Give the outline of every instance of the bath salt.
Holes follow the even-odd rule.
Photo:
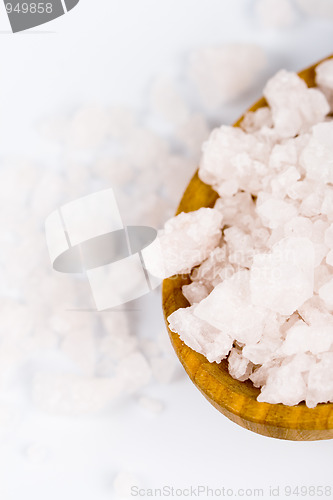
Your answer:
[[[190,307],[178,309],[168,317],[169,327],[172,331],[177,332],[182,340],[193,349],[202,354],[211,362],[219,362],[227,356],[231,349],[234,340],[228,334],[221,331],[208,322],[199,318],[196,314],[196,305]]]
[[[182,288],[182,292],[184,296],[188,301],[191,305],[198,303],[203,299],[207,297],[210,291],[204,283],[200,281],[193,281],[192,283],[188,285],[184,285]]]
[[[253,135],[246,133],[239,128],[223,126],[214,130],[208,140],[203,146],[203,155],[200,163],[199,174],[200,179],[204,182],[210,184],[218,191],[221,183],[234,177],[238,182],[239,188],[247,191],[249,184],[253,184],[250,191],[256,192],[260,190],[262,177],[268,174],[268,170],[266,166],[269,156],[270,148]]]
[[[318,88],[310,88],[294,73],[281,70],[267,82],[264,93],[269,106],[246,114],[239,128],[224,126],[215,129],[203,146],[199,170],[200,179],[214,188],[219,196],[213,208],[224,217],[220,226],[222,236],[213,249],[187,270],[192,283],[183,286],[183,294],[190,304],[187,308],[178,309],[168,319],[172,331],[176,332],[187,345],[203,355],[210,361],[219,362],[225,358],[231,376],[240,381],[250,379],[255,386],[260,388],[259,401],[275,404],[295,405],[304,400],[309,407],[332,400],[331,384],[324,390],[325,378],[331,376],[331,354],[333,350],[333,210],[332,167],[333,121],[328,117],[329,107],[326,97]],[[328,86],[330,65],[318,67],[317,75],[323,75],[321,81]],[[214,348],[228,337],[223,353]],[[200,247],[206,249],[205,241]]]
[[[217,107],[224,103],[236,98],[249,88],[254,83],[266,64],[266,57],[262,49],[256,45],[246,44],[231,44],[229,45],[208,47],[196,50],[190,56],[188,72],[204,104],[210,107]]]
[[[333,122],[327,122],[323,123],[319,123],[312,128],[311,138],[308,144],[304,149],[301,156],[300,161],[306,172],[309,179],[320,181],[324,183],[332,183],[333,177],[333,151],[332,147],[333,135]]]
[[[250,363],[248,359],[243,356],[241,350],[233,347],[228,358],[228,368],[229,372],[233,378],[238,379],[236,380],[244,381],[248,379],[252,371],[253,367],[252,363]]]
[[[284,138],[293,137],[301,132],[306,132],[313,125],[321,121],[323,121],[330,108],[325,96],[318,89],[312,88],[308,88],[304,81],[296,74],[285,70],[280,70],[277,74],[268,81],[264,89],[264,95],[272,111],[274,127],[279,135]]]
[[[247,270],[243,270],[236,273],[230,278],[217,285],[208,297],[195,306],[194,315],[198,318],[208,323],[225,334],[232,336],[232,338],[242,343],[253,342],[259,341],[262,335],[266,317],[268,314],[268,310],[260,306],[256,306],[251,303],[250,284],[250,272]],[[242,314],[238,313],[242,310]]]
[[[39,372],[35,374],[33,382],[33,400],[37,407],[48,413],[60,415],[78,415],[88,413],[95,413],[100,411],[104,408],[119,395],[121,388],[119,384],[114,379],[108,378],[86,377],[73,374],[60,374]]]
[[[269,370],[268,376],[257,399],[260,402],[268,402],[273,404],[282,403],[289,406],[293,406],[306,399],[307,389],[307,385],[303,374],[307,372],[315,362],[314,358],[303,354],[285,360],[285,361],[281,366],[277,366]]]
[[[222,216],[219,211],[207,208],[202,208],[195,212],[181,213],[167,222],[163,230],[159,231],[158,236],[154,243],[142,251],[143,258],[146,266],[152,275],[165,278],[177,274],[187,273],[195,266],[207,258],[210,253],[218,244],[221,238]]]
[[[313,295],[314,275],[314,249],[313,244],[310,239],[306,238],[291,237],[283,239],[272,248],[272,252],[265,254],[259,254],[254,257],[250,280],[251,298],[254,304],[266,307],[271,310],[284,315],[290,315],[309,298]]]
[[[308,376],[308,390],[306,398],[306,405],[311,408],[316,406],[318,401],[325,402],[333,402],[333,352],[326,352],[321,355],[318,362],[310,368]]]

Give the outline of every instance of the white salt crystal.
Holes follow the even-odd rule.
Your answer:
[[[209,255],[207,259],[203,261],[201,265],[193,269],[191,275],[191,279],[197,281],[203,281],[207,288],[209,293],[211,290],[211,286],[217,281],[219,282],[220,273],[227,263],[227,246],[223,245],[222,247],[216,247]]]
[[[162,412],[164,408],[164,406],[163,402],[158,399],[145,396],[143,396],[138,399],[140,406],[141,406],[145,409],[151,413],[156,414],[158,414]]]
[[[295,13],[290,2],[287,0],[256,0],[255,7],[255,12],[261,25],[266,28],[283,28],[288,27],[292,25],[295,19]]]
[[[277,132],[284,138],[293,137],[301,132],[306,132],[309,127],[323,120],[329,111],[329,105],[325,97],[319,90],[307,87],[304,81],[294,73],[288,72],[285,70],[280,70],[277,74],[268,81],[264,89],[264,95],[272,111],[274,126]]]
[[[243,357],[242,353],[238,348],[233,348],[230,353],[228,357],[228,369],[231,376],[237,380],[244,381],[248,379],[250,374],[251,374],[253,365],[249,361],[249,360]]]
[[[326,258],[326,263],[329,265],[333,266],[333,250],[331,250],[327,253]]]
[[[333,325],[309,326],[301,320],[300,320],[287,331],[286,339],[280,349],[280,353],[287,356],[303,352],[309,352],[316,354],[330,350],[333,343]]]
[[[196,317],[208,323],[226,335],[230,335],[239,342],[244,343],[250,342],[255,343],[261,338],[263,331],[265,320],[268,313],[262,306],[256,306],[251,303],[250,290],[250,271],[243,270],[236,273],[230,278],[217,285],[207,298],[195,306],[194,313]],[[238,314],[240,310],[243,314]]]
[[[255,111],[254,112],[250,111],[246,113],[240,125],[243,130],[248,133],[252,133],[258,131],[265,126],[269,128],[273,126],[271,111],[268,107],[262,107]]]
[[[142,251],[142,254],[147,268],[154,276],[161,277],[167,277],[177,274],[190,272],[192,268],[207,258],[210,253],[219,243],[221,236],[222,215],[217,210],[206,208],[202,208],[194,212],[186,213],[182,213],[168,221],[165,225],[164,230],[160,231],[157,238],[154,243]]]
[[[332,272],[327,265],[320,265],[315,268],[314,277],[314,291],[315,293],[319,293],[319,289],[332,277],[333,277]],[[329,265],[333,265],[328,263],[327,260],[331,261],[332,257],[333,256],[328,254],[327,258],[326,256],[326,261]]]
[[[111,401],[119,395],[121,387],[116,379],[104,378],[98,378],[78,376],[73,374],[54,374],[39,372],[35,374],[33,384],[33,399],[35,404],[43,411],[54,414],[77,415],[88,413],[95,413],[100,411],[106,407]]]
[[[307,238],[291,237],[283,239],[273,247],[272,252],[267,254],[259,254],[254,256],[250,282],[251,292],[251,298],[253,303],[284,315],[290,315],[306,300],[311,297],[313,293],[314,275],[314,247],[312,242]]]
[[[320,402],[324,403],[333,401],[333,352],[328,352],[321,355],[320,361],[313,365],[310,369],[308,377],[308,390],[306,398],[306,405],[311,408],[316,406]]]
[[[333,278],[332,278],[320,288],[318,293],[320,297],[324,302],[328,309],[333,309]]]
[[[308,145],[305,148],[302,153],[300,160],[301,164],[305,169],[308,178],[317,181],[321,181],[325,183],[333,183],[333,150],[332,146],[333,136],[333,122],[325,122],[323,123],[319,123],[312,128],[312,135]]]
[[[197,88],[203,102],[210,107],[215,108],[226,102],[236,98],[251,86],[255,81],[258,75],[262,70],[266,63],[266,58],[264,52],[260,47],[249,44],[231,44],[226,46],[202,48],[192,53],[189,62],[189,74],[194,83]]]
[[[131,394],[137,391],[149,383],[152,375],[151,369],[145,357],[139,352],[135,351],[119,361],[116,371],[116,377],[123,387],[126,393]]]
[[[266,201],[257,207],[257,212],[263,223],[267,227],[273,229],[283,225],[291,219],[297,216],[298,211],[296,207],[290,203],[284,201],[280,199],[275,198],[271,198]]]
[[[322,62],[318,65],[316,67],[316,81],[317,85],[321,85],[322,86],[327,87],[333,90],[333,59],[329,59]]]
[[[202,181],[211,185],[218,190],[220,184],[227,180],[233,179],[237,179],[240,188],[252,193],[256,193],[261,188],[261,180],[268,172],[267,164],[270,151],[270,147],[251,134],[247,134],[240,128],[223,126],[214,130],[211,134],[208,140],[203,146],[203,153],[199,170],[199,176]]]
[[[296,168],[292,166],[288,168],[274,178],[273,178],[271,182],[272,194],[279,197],[284,198],[297,182],[300,178],[300,174]]]
[[[281,144],[277,144],[273,146],[272,150],[269,157],[269,167],[275,170],[280,170],[291,165],[297,164],[297,151],[295,141],[294,139],[289,139]]]
[[[194,303],[198,303],[202,300],[208,296],[209,292],[207,286],[203,283],[199,281],[194,281],[188,285],[184,285],[182,288],[182,292],[184,296],[188,301],[192,306]]]
[[[312,235],[312,229],[313,225],[310,219],[303,217],[298,216],[293,218],[286,223],[284,227],[284,235],[287,237],[292,236],[299,237],[303,237],[311,239]]]
[[[298,360],[288,362],[279,367],[272,368],[269,372],[265,385],[262,388],[257,400],[260,402],[267,402],[273,404],[282,403],[289,406],[295,405],[302,401],[306,398],[307,389],[305,380],[302,371],[298,365]]]
[[[161,384],[168,384],[172,382],[176,375],[179,367],[179,363],[174,357],[166,356],[155,356],[150,359],[150,363],[152,370],[153,376],[156,381]]]
[[[224,333],[196,315],[196,305],[187,308],[179,309],[173,313],[168,317],[169,327],[171,330],[179,334],[180,338],[192,349],[204,355],[211,362],[219,362],[227,356],[232,346],[233,340],[228,333]]]
[[[325,234],[325,243],[331,250],[333,247],[333,224],[332,224],[326,229]]]

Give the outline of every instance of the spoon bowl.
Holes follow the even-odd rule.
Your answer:
[[[232,378],[228,371],[227,360],[218,363],[209,363],[204,356],[194,351],[181,341],[178,335],[168,328],[167,317],[177,309],[189,306],[188,302],[182,294],[182,286],[191,282],[188,275],[180,275],[164,280],[162,290],[163,311],[168,332],[175,351],[191,380],[212,405],[231,420],[243,427],[257,433],[267,436],[282,439],[302,441],[333,439],[333,403],[319,404],[316,408],[310,409],[303,402],[296,406],[287,406],[280,404],[259,403],[257,397],[260,391],[249,381],[241,382]],[[202,207],[213,207],[218,195],[211,187],[205,184],[198,178],[198,170],[191,180],[178,207],[177,213],[194,211]],[[333,58],[333,54],[298,74],[310,88],[315,86],[315,67],[326,59]],[[266,99],[261,98],[248,111],[254,111],[267,105]],[[233,126],[239,126],[243,119],[243,115]]]

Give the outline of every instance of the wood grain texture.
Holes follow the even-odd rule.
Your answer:
[[[164,280],[162,290],[163,309],[166,324],[171,341],[177,355],[192,381],[210,403],[222,413],[234,422],[247,429],[266,436],[283,439],[294,440],[320,440],[333,438],[333,404],[321,404],[311,410],[303,403],[293,407],[285,406],[281,404],[275,405],[256,402],[259,391],[248,381],[242,383],[229,376],[226,359],[220,363],[209,363],[205,357],[192,350],[181,341],[178,335],[170,331],[166,317],[179,308],[190,305],[182,294],[181,287],[191,282],[189,276],[175,276]],[[212,189],[200,180],[197,171],[189,184],[178,207],[177,213],[193,211],[203,207],[212,207],[218,196]],[[300,72],[299,76],[312,88],[315,84],[315,68],[320,62]],[[266,100],[262,98],[250,108],[251,112],[266,105]],[[243,118],[242,116],[233,126],[239,126]],[[333,58],[333,55],[325,59]]]

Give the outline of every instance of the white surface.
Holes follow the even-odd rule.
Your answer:
[[[89,418],[65,418],[51,417],[35,410],[28,399],[17,402],[20,417],[0,437],[0,500],[59,500],[101,500],[114,498],[112,482],[118,471],[127,470],[139,478],[145,487],[205,485],[215,488],[259,488],[279,485],[330,485],[332,448],[331,442],[296,443],[273,440],[253,434],[231,423],[208,404],[187,378],[165,387],[153,388],[147,393],[162,400],[167,408],[162,414],[153,417],[131,401],[99,417]],[[58,20],[30,32],[14,35],[10,33],[3,5],[0,5],[0,117],[1,155],[10,152],[17,154],[29,153],[34,159],[48,152],[49,144],[42,142],[34,127],[43,117],[59,110],[70,111],[82,102],[139,104],[144,90],[151,77],[180,62],[189,49],[204,45],[234,41],[257,42],[269,51],[270,65],[262,81],[280,67],[297,70],[329,54],[333,46],[332,22],[322,19],[301,19],[295,27],[282,32],[261,30],[252,18],[249,1],[222,2],[218,0],[159,0],[100,0],[96,2],[81,0],[77,8]],[[161,329],[160,301],[156,293],[138,302],[145,311],[140,329]],[[235,105],[227,107],[214,118],[229,123],[260,94],[256,89]],[[41,445],[49,449],[44,462],[38,464],[28,460],[25,450],[31,445]],[[22,381],[29,379],[30,373],[21,373]]]

